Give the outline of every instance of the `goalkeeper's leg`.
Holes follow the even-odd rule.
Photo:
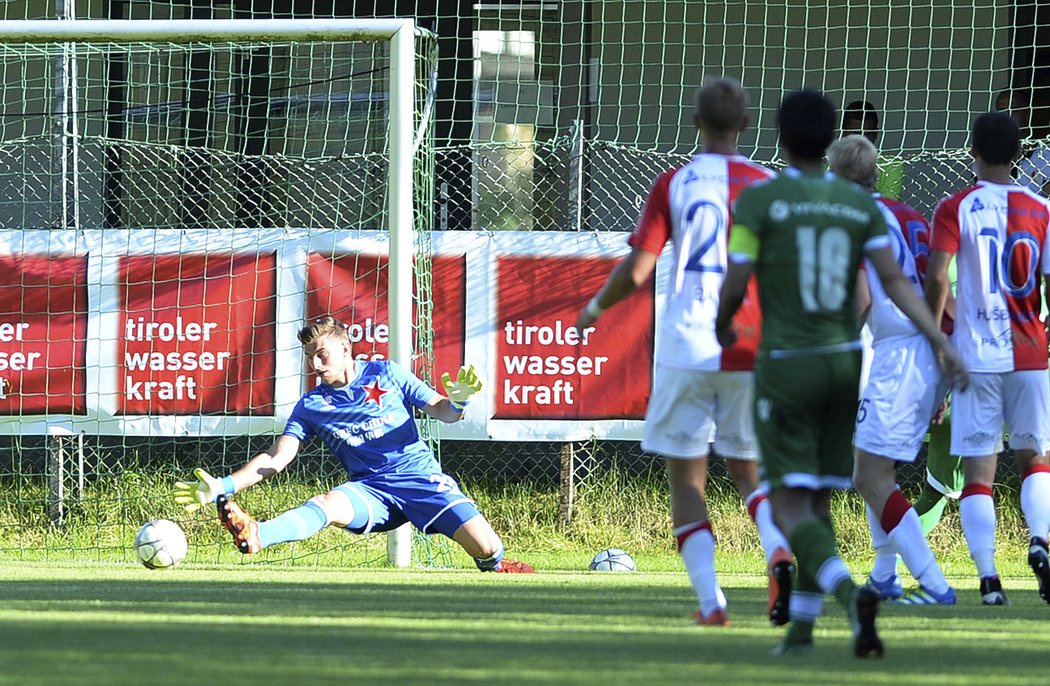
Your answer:
[[[536,570],[526,563],[504,557],[504,545],[499,536],[478,509],[474,501],[465,495],[454,478],[444,473],[432,475],[416,475],[392,476],[384,479],[384,489],[397,496],[402,505],[404,516],[423,534],[442,534],[458,543],[473,560],[480,571],[504,573],[532,573]]]
[[[532,573],[536,570],[526,563],[505,557],[502,541],[486,519],[478,513],[458,526],[451,537],[473,558],[479,570],[489,572],[512,573]]]
[[[317,533],[331,522],[324,497],[320,496],[311,499],[299,507],[288,511],[270,520],[260,522],[259,527],[260,546],[264,548],[279,543],[302,540]]]
[[[331,523],[342,527],[355,528],[367,525],[370,514],[375,508],[369,508],[363,493],[352,484],[345,484],[324,495],[312,498],[301,506],[285,512],[271,520],[258,522],[225,495],[216,499],[220,520],[233,537],[238,550],[246,554],[254,554],[269,546],[279,543],[302,540],[315,534]]]
[[[225,494],[221,494],[216,499],[216,506],[220,522],[232,536],[234,544],[242,554],[253,554],[259,552],[262,548],[258,536],[258,522],[243,510]]]

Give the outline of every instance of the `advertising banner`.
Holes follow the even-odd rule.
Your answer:
[[[643,290],[611,310],[596,325],[577,333],[574,323],[583,303],[602,286],[616,261],[590,257],[542,257],[510,256],[498,258],[498,303],[496,327],[496,400],[493,417],[497,419],[643,419],[649,390],[653,337],[653,298]]]
[[[276,293],[276,255],[272,252],[261,254],[211,254],[131,255],[121,260],[121,305],[118,346],[118,369],[121,390],[119,408],[120,414],[157,415],[218,414],[274,415],[274,369]]]
[[[308,371],[296,333],[309,321],[329,314],[347,323],[355,358],[380,360],[389,354],[388,267],[385,233],[305,229],[240,230],[0,231],[0,433],[45,433],[56,429],[100,434],[229,436],[282,431],[290,410],[315,381]],[[648,396],[656,320],[661,299],[661,259],[656,277],[583,332],[574,330],[576,316],[627,250],[625,234],[436,232],[414,281],[412,325],[430,335],[433,351],[404,362],[437,389],[443,372],[455,373],[462,364],[474,364],[485,385],[459,423],[437,427],[441,438],[479,440],[583,440],[591,438],[639,439]]]
[[[308,260],[306,313],[308,321],[323,316],[333,316],[347,324],[353,352],[357,359],[384,359],[388,356],[389,333],[387,269],[387,257],[383,255],[337,255],[310,253]],[[426,309],[429,313],[433,344],[433,365],[427,365],[428,360],[420,358],[415,366],[415,372],[436,387],[443,371],[455,372],[464,361],[466,277],[465,258],[461,255],[433,255],[430,276],[431,287]],[[413,313],[413,325],[418,326],[421,307],[417,304]],[[419,303],[418,293],[414,293],[413,302]],[[430,372],[424,371],[427,366],[433,367]]]
[[[87,258],[83,256],[54,256],[38,254],[0,254],[0,415],[85,414],[85,349],[87,341]]]

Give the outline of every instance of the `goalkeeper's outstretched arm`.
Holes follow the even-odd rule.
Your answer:
[[[231,495],[255,485],[285,469],[298,453],[300,441],[291,435],[281,435],[270,447],[251,458],[243,467],[220,479],[212,476],[202,468],[197,468],[193,471],[196,481],[190,482],[176,482],[173,494],[174,500],[188,512],[193,512],[203,506],[214,502],[219,495]]]
[[[299,439],[290,435],[280,435],[269,448],[257,454],[242,467],[230,474],[237,492],[247,489],[284,470],[297,455],[300,445]]]

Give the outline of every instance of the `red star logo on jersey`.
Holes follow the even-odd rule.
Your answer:
[[[382,405],[381,399],[383,395],[390,392],[389,389],[385,389],[381,388],[378,377],[376,378],[371,386],[366,386],[365,389],[366,395],[365,402],[373,401],[380,406]]]

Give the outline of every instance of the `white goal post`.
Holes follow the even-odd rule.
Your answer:
[[[388,83],[389,113],[386,228],[389,232],[388,271],[389,358],[412,368],[413,344],[412,302],[414,258],[413,175],[414,95],[416,26],[413,19],[327,19],[140,20],[0,20],[0,45],[71,45],[79,43],[121,43],[144,42],[183,44],[217,42],[342,42],[357,41],[389,43],[389,67]],[[388,535],[387,561],[400,567],[411,564],[411,532],[407,525]],[[74,223],[61,222],[60,228],[81,228]],[[77,203],[76,191],[69,193],[71,203]],[[69,216],[77,217],[75,208]],[[55,111],[55,116],[68,116]]]

